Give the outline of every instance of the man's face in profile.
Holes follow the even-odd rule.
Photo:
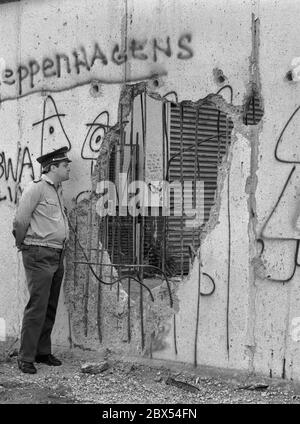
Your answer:
[[[59,181],[60,182],[64,181],[69,180],[70,168],[70,163],[67,161],[63,161],[58,164],[57,168],[55,168],[55,173]]]

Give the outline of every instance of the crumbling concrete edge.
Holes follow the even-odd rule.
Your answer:
[[[254,359],[256,347],[255,335],[256,317],[256,301],[257,293],[255,264],[258,258],[257,243],[258,236],[257,231],[258,224],[257,219],[256,196],[256,192],[258,181],[257,173],[258,169],[259,147],[259,135],[262,130],[263,120],[251,128],[250,141],[251,156],[250,169],[250,175],[245,188],[248,195],[248,200],[249,218],[248,225],[249,247],[249,281],[248,304],[248,316],[246,338],[245,345],[248,356],[249,371],[255,373]],[[260,20],[252,13],[252,51],[249,59],[250,63],[249,70],[250,77],[249,90],[256,90],[259,95],[262,107],[264,109],[263,99],[261,95],[261,85],[259,68]]]

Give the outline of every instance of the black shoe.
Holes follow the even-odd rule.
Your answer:
[[[42,363],[46,364],[50,366],[58,366],[62,365],[62,362],[54,356],[52,354],[48,354],[46,355],[37,355],[36,358],[35,357],[37,363]]]
[[[37,371],[33,363],[31,362],[23,361],[18,359],[18,366],[20,370],[24,373],[35,374]]]

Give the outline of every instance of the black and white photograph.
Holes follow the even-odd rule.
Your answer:
[[[79,408],[85,420],[92,410],[89,423],[119,420],[129,422],[166,419],[199,422],[208,406],[245,405],[300,405],[300,0],[0,0],[0,409],[10,406],[30,407],[32,411],[45,404],[50,413],[64,405],[64,412],[76,415]]]

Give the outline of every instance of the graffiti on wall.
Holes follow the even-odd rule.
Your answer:
[[[6,201],[12,203],[17,204],[19,198],[23,191],[24,187],[29,181],[34,179],[35,175],[33,161],[33,155],[30,151],[29,147],[19,147],[14,158],[10,157],[5,151],[0,152],[0,202]],[[64,128],[62,120],[66,115],[59,112],[56,104],[52,96],[47,96],[43,103],[43,110],[41,119],[32,124],[33,127],[37,126],[41,128],[40,147],[38,156],[63,146],[68,146],[69,150],[71,149],[71,144],[68,136]]]
[[[300,172],[299,166],[300,162],[300,157],[298,137],[299,131],[299,115],[300,105],[294,111],[286,122],[277,140],[274,155],[277,162],[284,164],[290,164],[290,169],[284,168],[289,171],[279,195],[270,213],[262,227],[260,237],[257,242],[262,246],[259,256],[261,262],[256,269],[257,275],[272,282],[285,284],[289,282],[294,278],[297,268],[300,264],[299,256],[300,234],[299,218],[300,214],[299,202]],[[285,336],[281,350],[282,360],[282,368],[281,377],[285,378],[286,374],[287,360],[286,360],[288,340]],[[290,307],[291,297],[288,295],[286,305],[286,318],[289,322],[290,316]],[[268,252],[272,252],[272,259],[267,261]],[[273,350],[271,350],[271,365],[273,360]],[[270,369],[270,377],[272,377],[272,364]],[[279,265],[279,269],[275,269]]]
[[[26,63],[22,63],[14,67],[6,67],[3,72],[2,82],[6,88],[13,86],[17,93],[15,97],[19,97],[30,92],[36,91],[39,82],[70,75],[78,75],[82,72],[90,72],[106,66],[110,63],[119,66],[128,61],[136,60],[157,63],[162,56],[170,58],[173,56],[180,60],[187,60],[193,57],[194,54],[191,46],[192,36],[190,33],[183,33],[176,42],[172,42],[170,37],[168,36],[162,41],[158,38],[142,41],[135,39],[128,40],[128,46],[126,51],[122,51],[118,42],[113,46],[110,51],[105,51],[100,47],[98,42],[95,42],[91,51],[88,51],[83,45],[79,49],[75,49],[70,53],[58,53],[51,56],[45,56],[41,61],[33,58]],[[4,95],[1,99],[10,98],[14,98],[14,96],[8,96]],[[105,82],[117,82],[112,79]],[[45,90],[44,86],[38,90]]]
[[[278,198],[271,212],[263,226],[261,232],[261,236],[258,240],[261,246],[260,258],[266,253],[267,242],[276,241],[289,242],[293,252],[293,262],[291,270],[283,269],[282,275],[275,279],[271,274],[266,277],[270,280],[280,282],[289,282],[294,276],[296,269],[300,264],[299,252],[300,234],[299,218],[300,212],[299,194],[300,180],[300,171],[299,167],[300,161],[300,153],[298,139],[298,124],[300,105],[294,111],[285,124],[277,140],[274,154],[277,161],[281,163],[291,164],[291,169],[285,182]]]
[[[64,113],[59,113],[57,106],[52,96],[48,95],[45,99],[43,105],[43,112],[42,119],[32,124],[33,127],[41,125],[41,130],[40,151],[41,155],[50,151],[55,150],[63,146],[68,146],[68,150],[72,149],[71,148],[71,144],[68,136],[65,130],[62,122],[62,118],[66,116]]]
[[[108,111],[104,111],[99,113],[91,123],[86,123],[88,130],[83,143],[81,151],[81,155],[82,159],[91,161],[91,175],[93,174],[94,164],[98,157],[101,146],[109,128],[109,115]]]
[[[8,157],[4,151],[0,152],[0,202],[7,201],[16,204],[19,197],[23,190],[22,187],[22,182],[25,176],[29,173],[30,177],[34,180],[34,169],[32,161],[30,152],[28,147],[23,148],[19,147],[18,149],[16,158]]]

